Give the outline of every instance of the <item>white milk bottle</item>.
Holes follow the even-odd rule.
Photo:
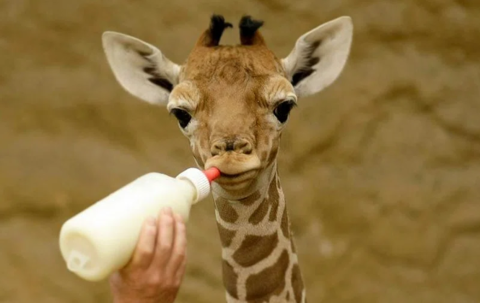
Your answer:
[[[127,264],[133,253],[144,221],[150,216],[156,216],[163,207],[170,207],[174,213],[178,214],[187,222],[191,206],[206,197],[210,191],[210,182],[219,176],[220,172],[215,168],[211,168],[203,172],[191,167],[174,178],[160,173],[150,173],[142,176],[101,200],[65,222],[61,229],[59,242],[62,255],[67,264],[68,269],[84,279],[91,281],[100,281]]]

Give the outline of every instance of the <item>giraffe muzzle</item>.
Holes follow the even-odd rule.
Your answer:
[[[228,177],[232,179],[239,177],[244,173],[251,171],[258,171],[261,167],[261,162],[259,158],[256,154],[248,154],[250,155],[229,152],[221,155],[214,156],[208,159],[205,164],[205,169],[212,167],[218,168],[221,172],[223,176]]]

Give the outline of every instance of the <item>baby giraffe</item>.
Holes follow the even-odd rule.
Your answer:
[[[181,131],[189,140],[197,165],[201,168],[217,167],[222,173],[220,178],[212,184],[216,219],[222,246],[223,276],[227,302],[306,302],[306,295],[292,237],[284,196],[277,172],[277,157],[280,139],[291,110],[297,103],[298,98],[316,93],[331,84],[340,74],[348,57],[351,43],[353,26],[350,17],[342,17],[321,25],[301,36],[288,56],[280,60],[268,49],[262,36],[258,30],[264,23],[245,16],[239,22],[241,45],[218,45],[223,31],[233,25],[226,22],[222,16],[214,15],[208,28],[200,37],[184,64],[179,66],[166,58],[159,49],[143,41],[120,33],[106,32],[103,36],[103,45],[110,65],[116,78],[125,89],[136,97],[153,104],[166,105],[168,111],[177,118]]]

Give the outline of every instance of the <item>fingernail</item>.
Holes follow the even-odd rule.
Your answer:
[[[176,214],[173,216],[175,216],[175,220],[179,223],[183,223],[183,219],[180,215]]]

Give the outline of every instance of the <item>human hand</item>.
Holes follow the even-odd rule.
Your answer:
[[[150,218],[145,221],[135,250],[131,259],[126,266],[111,276],[110,285],[115,303],[172,303],[175,299],[185,271],[186,257],[186,228],[181,217],[173,214],[169,207],[160,212],[158,219]]]

